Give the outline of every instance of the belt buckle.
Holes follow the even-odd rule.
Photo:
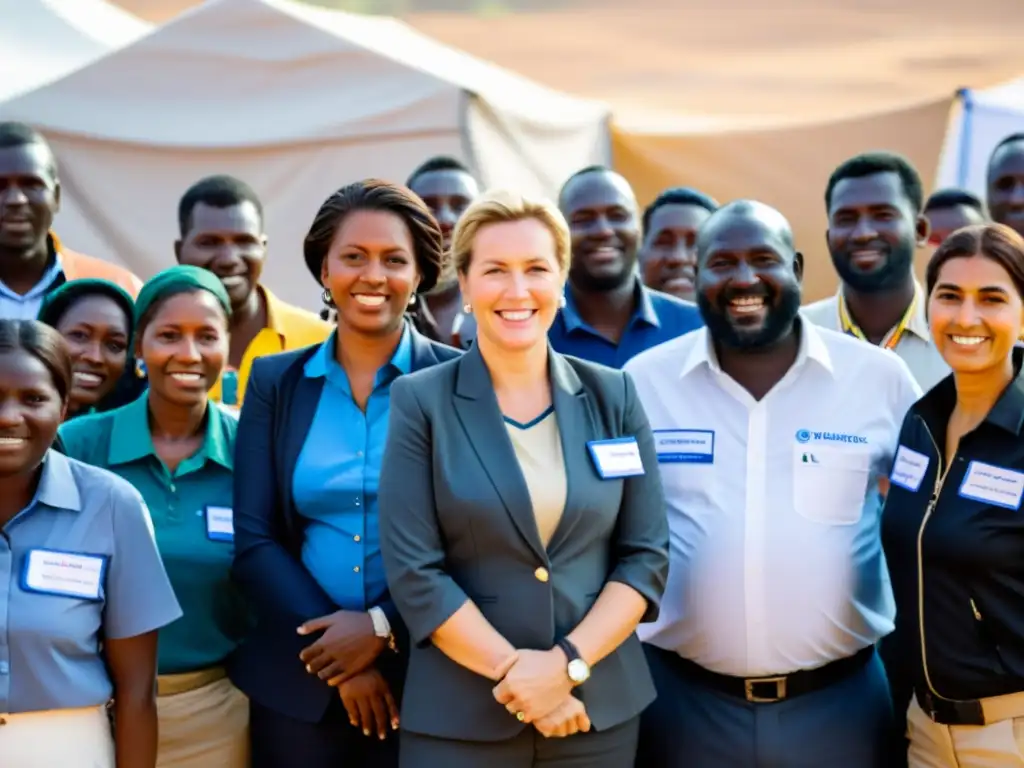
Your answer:
[[[776,677],[746,679],[744,683],[745,697],[748,702],[755,703],[775,703],[786,698],[787,694],[786,690],[787,676],[778,676]],[[775,684],[775,696],[760,696],[755,693],[754,687],[763,684]]]

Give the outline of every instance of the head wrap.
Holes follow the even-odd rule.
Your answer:
[[[111,299],[122,311],[125,315],[130,347],[134,324],[134,301],[126,291],[116,284],[108,280],[93,278],[73,279],[46,295],[41,305],[37,318],[41,322],[55,329],[68,310],[82,298],[100,296]]]
[[[164,299],[177,294],[198,291],[207,291],[216,298],[224,310],[229,321],[232,315],[230,300],[227,293],[219,279],[208,270],[190,265],[178,265],[158,273],[144,284],[135,302],[135,324],[138,329],[141,320],[153,306]]]

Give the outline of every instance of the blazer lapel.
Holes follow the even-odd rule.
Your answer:
[[[297,376],[291,394],[291,403],[286,405],[281,409],[281,413],[286,419],[280,430],[283,452],[281,468],[283,475],[279,480],[285,490],[283,498],[292,501],[285,512],[287,529],[293,534],[297,533],[297,510],[294,505],[293,480],[296,466],[317,410],[322,395],[324,382],[324,378],[309,378],[303,374],[304,363],[297,366]]]
[[[478,349],[474,346],[459,360],[454,398],[454,406],[458,417],[485,471],[522,537],[537,556],[546,561],[547,555],[541,543],[528,490],[504,423],[487,369]]]
[[[594,427],[586,394],[578,375],[569,363],[560,355],[551,350],[549,354],[549,365],[554,409],[560,436],[567,485],[566,492],[566,504],[561,518],[548,545],[548,551],[553,552],[571,533],[574,527],[583,517],[581,508],[572,501],[581,494],[574,494],[574,485],[585,481],[592,474],[589,464],[589,456],[586,446],[587,441],[600,437]]]
[[[435,365],[439,362],[431,343],[424,335],[417,331],[415,327],[410,322],[411,344],[411,370],[414,371]]]

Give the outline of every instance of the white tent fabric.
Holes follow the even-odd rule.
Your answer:
[[[0,0],[0,100],[8,99],[53,81],[113,50],[133,42],[152,30],[150,25],[105,0]]]
[[[341,184],[373,175],[402,182],[417,164],[433,154],[452,154],[469,162],[487,186],[502,185],[552,197],[563,179],[584,164],[611,161],[607,106],[565,96],[433,41],[396,20],[331,11],[286,0],[208,0],[137,42],[56,82],[7,103],[6,112],[41,128],[53,144],[61,170],[63,205],[56,228],[71,248],[123,263],[145,278],[170,263],[177,231],[176,208],[182,191],[205,174],[230,173],[250,182],[265,203],[270,250],[265,280],[282,298],[313,308],[320,292],[301,263],[302,240],[321,201]]]
[[[941,156],[937,182],[940,187],[961,187],[983,196],[986,191],[986,174],[989,157],[997,144],[1008,135],[1024,131],[1024,77],[991,88],[980,90],[963,89],[959,94],[957,107],[951,120]]]

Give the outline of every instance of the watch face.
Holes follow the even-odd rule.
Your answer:
[[[585,681],[589,678],[590,672],[589,666],[583,659],[575,659],[568,663],[568,675],[571,680],[576,683],[581,683]]]

